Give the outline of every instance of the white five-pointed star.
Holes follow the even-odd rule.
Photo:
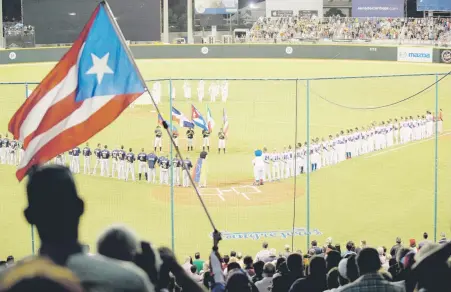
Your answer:
[[[108,53],[100,59],[95,55],[91,53],[92,60],[93,62],[93,66],[85,73],[88,74],[96,74],[98,83],[99,84],[101,83],[103,78],[105,74],[114,74],[114,72],[108,65],[108,63],[109,53]]]

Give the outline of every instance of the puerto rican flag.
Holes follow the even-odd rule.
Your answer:
[[[194,123],[188,119],[185,115],[173,107],[172,108],[172,120],[176,122],[182,127],[190,128],[194,128]]]
[[[208,131],[207,123],[199,111],[192,105],[192,121],[193,121],[195,125],[204,130]]]
[[[70,49],[33,92],[12,118],[9,124],[9,131],[20,141],[24,141],[25,153],[16,175],[20,182],[33,165],[45,163],[54,157],[77,146],[86,141],[111,123],[136,99],[146,91],[145,85],[140,77],[124,39],[112,16],[107,4],[102,2],[95,10],[78,38]]]

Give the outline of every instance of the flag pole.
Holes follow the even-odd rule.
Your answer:
[[[173,148],[174,148],[172,143],[170,143],[170,155],[171,171],[170,190],[171,212],[171,247],[173,252],[175,252],[175,230],[174,223],[175,225],[174,210],[174,174],[173,153]],[[172,88],[172,81],[170,78],[169,83],[169,91],[170,119],[170,128],[172,132],[173,127],[172,112],[173,107],[172,102],[172,93],[173,95]]]
[[[119,27],[107,2],[108,1],[103,1],[99,4],[104,7],[111,22],[121,42],[125,49],[125,51],[129,58],[131,63],[133,64],[137,71],[139,77],[141,81],[145,86],[145,91],[148,92],[157,113],[159,115],[162,117],[161,112],[153,97],[151,93],[148,89],[144,79],[141,73],[138,69],[137,65],[134,59],[123,35]],[[217,231],[216,227],[208,210],[203,199],[202,198],[198,189],[195,184],[193,179],[189,172],[185,163],[183,160],[181,160],[183,169],[188,175],[189,180],[195,191],[199,201],[203,208],[213,229]],[[175,146],[175,142],[170,132],[167,122],[163,118],[163,125],[169,137],[171,144]],[[183,157],[180,152],[179,148],[175,147],[177,154],[181,157]]]

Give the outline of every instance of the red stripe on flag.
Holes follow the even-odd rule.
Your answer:
[[[33,165],[45,163],[59,154],[72,149],[75,145],[79,145],[86,141],[104,128],[117,118],[131,103],[139,97],[143,93],[138,93],[132,94],[117,95],[89,118],[84,122],[68,129],[62,132],[40,149],[34,156],[26,166],[17,170],[16,176],[20,182],[24,178],[28,171]]]
[[[30,141],[35,137],[47,131],[60,122],[66,118],[83,104],[82,102],[76,102],[75,99],[76,93],[75,91],[67,97],[57,103],[53,106],[46,112],[44,117],[43,117],[39,126],[36,130],[26,137],[25,136],[24,145],[25,149],[26,149]]]
[[[98,6],[85,26],[80,35],[69,50],[49,73],[41,82],[40,84],[26,100],[10,120],[8,127],[9,130],[13,135],[15,139],[19,139],[21,125],[31,110],[47,93],[60,83],[66,76],[70,68],[77,63],[80,50],[84,43],[87,36],[100,8],[99,6]]]

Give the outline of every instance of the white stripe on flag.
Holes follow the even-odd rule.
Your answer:
[[[31,110],[26,117],[21,125],[20,131],[20,135],[19,140],[23,142],[25,138],[36,130],[40,124],[42,119],[49,108],[65,98],[70,94],[76,90],[78,82],[78,70],[77,66],[73,66],[68,72],[67,76],[56,86],[45,95]]]
[[[31,160],[36,153],[54,138],[60,134],[64,131],[71,128],[84,122],[107,103],[117,95],[108,95],[106,96],[98,96],[88,99],[84,101],[81,107],[76,110],[69,116],[53,127],[47,131],[37,136],[31,140],[27,148],[23,159],[20,164],[19,168],[25,167]]]

